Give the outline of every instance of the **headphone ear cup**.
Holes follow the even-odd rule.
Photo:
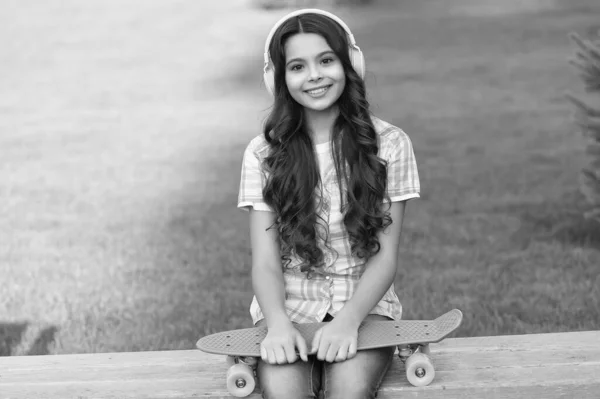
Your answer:
[[[263,76],[263,78],[265,85],[267,89],[271,95],[274,95],[274,73],[273,69],[270,63],[265,69]]]
[[[365,75],[365,62],[364,55],[360,49],[355,48],[351,48],[350,51],[350,58],[353,66],[358,75],[363,79],[364,79]]]

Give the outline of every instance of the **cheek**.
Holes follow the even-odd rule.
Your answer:
[[[335,71],[335,76],[338,81],[341,82],[345,83],[346,78],[344,70],[342,66],[340,65]]]
[[[298,77],[298,74],[294,74],[286,73],[285,78],[286,85],[289,91],[292,92],[298,90],[299,86],[301,85],[301,81]]]
[[[344,72],[343,68],[339,68],[339,71],[335,71],[337,72],[336,77],[336,79],[338,83],[339,89],[339,93],[343,92],[346,82],[346,76]]]
[[[288,91],[292,98],[298,102],[300,102],[302,84],[303,84],[302,77],[301,79],[299,74],[286,74],[285,81]]]

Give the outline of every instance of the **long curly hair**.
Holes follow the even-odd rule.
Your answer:
[[[389,212],[380,208],[385,198],[389,201],[386,189],[387,181],[387,163],[378,156],[378,139],[371,118],[363,80],[354,69],[350,60],[348,39],[343,27],[324,15],[309,13],[290,18],[277,29],[269,45],[269,49],[274,69],[274,102],[272,110],[264,125],[264,136],[270,147],[269,154],[264,160],[263,166],[269,174],[262,194],[266,202],[276,213],[276,220],[272,228],[277,228],[281,247],[281,255],[284,267],[289,266],[293,253],[302,260],[300,271],[309,272],[323,266],[324,253],[317,245],[317,222],[327,227],[327,223],[319,218],[316,211],[316,192],[321,183],[312,140],[308,130],[303,107],[294,100],[288,90],[285,80],[285,43],[293,35],[300,33],[316,33],[323,37],[342,63],[346,78],[345,88],[337,102],[339,111],[332,130],[331,149],[338,181],[344,223],[350,238],[352,256],[367,260],[380,251],[380,244],[376,234],[392,222]]]

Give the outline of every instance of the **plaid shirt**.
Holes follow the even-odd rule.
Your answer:
[[[285,288],[285,307],[290,320],[297,323],[315,322],[322,321],[328,312],[334,317],[353,294],[367,265],[365,261],[351,255],[349,236],[343,222],[343,216],[340,210],[340,199],[337,179],[329,142],[315,145],[323,189],[316,190],[320,201],[316,201],[318,214],[328,223],[329,237],[323,225],[317,224],[317,244],[324,254],[325,265],[322,272],[312,273],[310,280],[300,269],[301,259],[293,257],[289,267],[283,269]],[[387,190],[391,201],[402,201],[419,197],[420,185],[416,162],[411,142],[407,134],[398,128],[377,118],[372,119],[379,138],[379,156],[388,162],[388,179]],[[238,202],[238,208],[248,211],[250,206],[256,210],[273,211],[264,201],[262,192],[267,176],[261,167],[263,159],[268,155],[269,145],[262,134],[253,139],[246,148],[243,159]],[[379,314],[395,319],[401,319],[402,307],[392,284],[379,302],[369,313]],[[264,318],[255,295],[249,308],[254,323]]]

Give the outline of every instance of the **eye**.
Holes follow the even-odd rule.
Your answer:
[[[291,71],[299,71],[302,67],[302,65],[298,64],[294,64],[296,65],[292,65],[290,68]]]
[[[335,61],[335,59],[331,57],[327,57],[323,59],[322,60],[321,62],[325,64],[329,64]]]

